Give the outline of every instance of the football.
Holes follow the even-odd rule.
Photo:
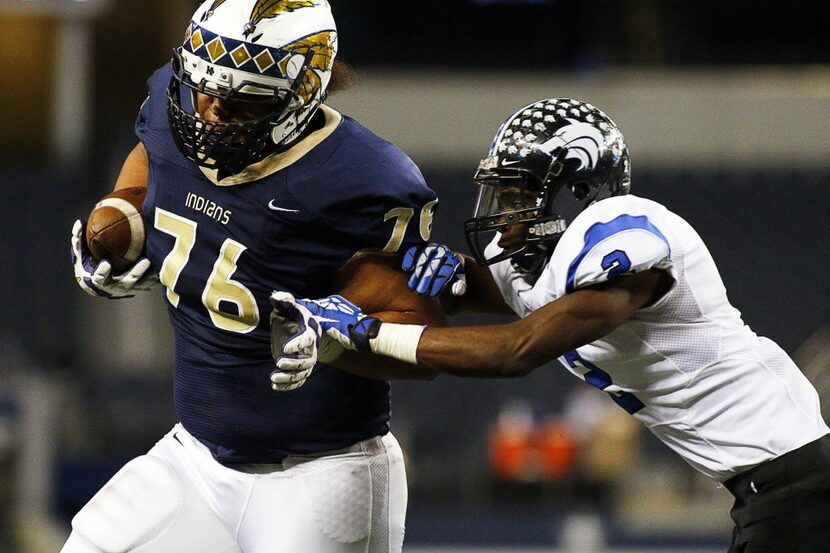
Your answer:
[[[141,213],[146,193],[146,187],[130,187],[113,191],[95,205],[87,220],[85,237],[90,253],[97,262],[104,259],[109,261],[115,274],[122,273],[134,264],[144,252],[145,248],[146,235]]]

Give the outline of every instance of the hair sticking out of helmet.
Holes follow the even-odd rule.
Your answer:
[[[186,32],[183,45],[175,50],[172,63],[173,73],[168,90],[168,117],[175,142],[185,157],[202,167],[230,174],[238,173],[248,166],[290,147],[301,136],[319,106],[325,99],[337,51],[337,29],[327,0],[208,0],[197,9]],[[215,98],[227,106],[258,104],[266,107],[252,111],[258,116],[245,118],[221,118],[214,114],[200,113],[198,107],[203,96]]]
[[[486,158],[482,160],[474,177],[478,195],[473,216],[465,222],[465,231],[470,249],[480,264],[492,264],[509,259],[518,270],[531,274],[540,271],[560,236],[577,216],[592,203],[611,196],[627,194],[630,187],[630,165],[628,151],[622,134],[614,122],[600,110],[588,103],[568,98],[551,98],[524,106],[508,118],[497,131]]]

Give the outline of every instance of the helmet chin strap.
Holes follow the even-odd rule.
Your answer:
[[[567,229],[567,222],[556,214],[543,219],[528,227],[528,234],[533,240],[511,256],[511,265],[519,272],[525,275],[526,279],[533,281],[537,278],[544,267],[558,238]]]
[[[511,266],[518,272],[524,275],[525,280],[532,282],[536,280],[547,263],[549,256],[552,251],[548,244],[533,244],[525,246],[510,258]]]

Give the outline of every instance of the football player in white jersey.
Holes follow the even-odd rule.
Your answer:
[[[409,285],[420,293],[435,295],[449,285],[454,293],[470,292],[454,299],[455,307],[513,311],[521,319],[505,325],[445,328],[383,324],[337,296],[314,300],[296,300],[294,317],[315,318],[326,332],[321,341],[335,340],[347,348],[369,351],[459,376],[516,378],[557,357],[576,376],[602,390],[696,469],[726,486],[736,498],[731,514],[735,525],[730,553],[826,553],[830,548],[830,430],[821,416],[817,392],[784,351],[771,340],[755,335],[729,302],[715,263],[700,237],[688,223],[659,203],[630,195],[629,153],[619,128],[600,109],[575,99],[555,98],[527,104],[505,120],[475,177],[479,192],[474,217],[464,224],[477,264],[437,245],[410,251],[403,265],[414,272]]]

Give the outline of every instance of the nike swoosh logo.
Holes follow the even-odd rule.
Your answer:
[[[274,200],[271,200],[268,205],[269,209],[280,212],[298,213],[300,212],[299,210],[283,208],[276,205],[275,206]]]
[[[502,166],[506,166],[515,165],[521,163],[521,161],[519,160],[512,160],[504,159],[501,164]]]

